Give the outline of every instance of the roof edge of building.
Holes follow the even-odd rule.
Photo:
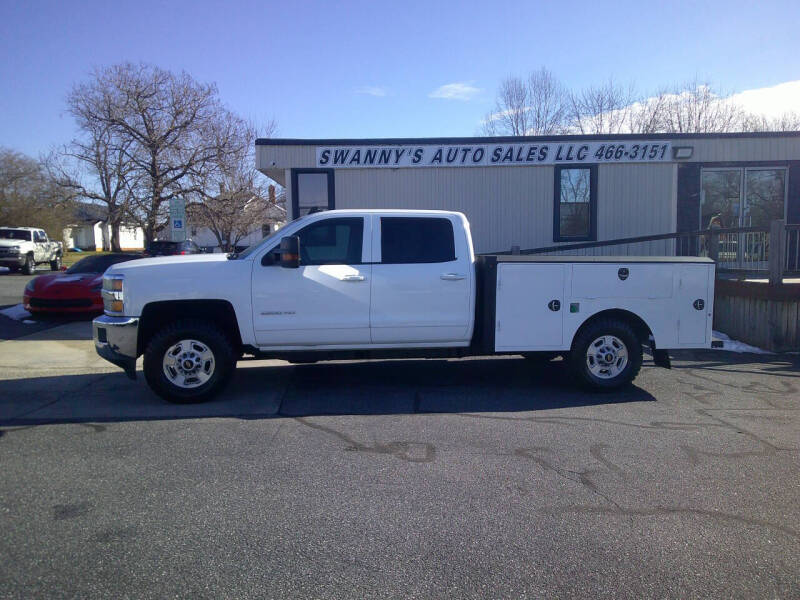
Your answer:
[[[800,131],[781,131],[777,132],[739,132],[717,133],[670,133],[612,134],[533,136],[449,137],[382,138],[318,139],[290,138],[258,138],[255,142],[257,146],[277,146],[292,145],[303,146],[312,145],[316,146],[327,145],[403,145],[426,144],[462,144],[507,143],[558,142],[596,140],[628,140],[632,139],[675,140],[710,139],[789,137],[800,137]]]

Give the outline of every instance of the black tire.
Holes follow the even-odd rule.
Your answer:
[[[597,320],[582,329],[575,338],[569,357],[570,369],[583,387],[598,391],[611,391],[631,383],[640,370],[642,362],[642,344],[632,327],[626,321],[610,318]],[[627,360],[620,372],[613,376],[603,377],[595,375],[590,368],[588,355],[590,346],[603,336],[612,336],[623,343],[627,354]],[[595,368],[602,368],[602,364]]]
[[[35,270],[35,263],[32,255],[28,254],[25,261],[24,265],[22,269],[23,274],[30,275],[34,274]]]
[[[54,260],[50,261],[50,265],[51,271],[59,271],[61,267],[62,257],[58,254]]]
[[[206,321],[186,319],[174,322],[166,326],[154,335],[149,342],[145,351],[143,369],[146,381],[153,391],[165,400],[175,403],[199,403],[210,399],[222,391],[234,372],[236,364],[236,352],[229,338],[214,324]],[[164,360],[166,352],[183,340],[196,340],[207,346],[213,354],[213,371],[209,379],[199,386],[188,388],[177,385],[170,380],[165,371]]]

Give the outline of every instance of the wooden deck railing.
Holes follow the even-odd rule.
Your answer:
[[[600,241],[569,243],[529,249],[514,247],[510,250],[494,253],[499,254],[587,256],[620,255],[671,256],[706,256],[716,261],[718,272],[747,274],[768,275],[771,282],[778,283],[787,275],[800,274],[800,224],[786,224],[783,220],[771,222],[770,227],[751,227],[719,228],[612,239]]]

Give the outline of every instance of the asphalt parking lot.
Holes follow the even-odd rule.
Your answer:
[[[676,355],[671,372],[646,363],[633,388],[610,396],[576,391],[558,360],[539,369],[517,358],[324,363],[292,366],[276,361],[244,362],[223,398],[198,406],[169,406],[149,392],[141,378],[135,383],[94,354],[87,322],[73,322],[0,343],[0,576],[3,597],[442,597],[798,597],[800,593],[800,365],[796,357],[743,355],[709,351]]]
[[[23,291],[28,282],[37,275],[45,273],[40,269],[33,275],[28,276],[18,272],[13,274],[6,268],[0,266],[0,306],[6,306],[16,304],[22,301]]]

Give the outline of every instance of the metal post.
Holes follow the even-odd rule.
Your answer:
[[[784,258],[785,248],[785,220],[775,220],[770,223],[769,256],[769,284],[772,286],[778,286],[782,284],[784,266],[785,262]]]
[[[716,262],[718,262],[719,248],[719,233],[712,229],[708,236],[708,253],[709,257]]]

